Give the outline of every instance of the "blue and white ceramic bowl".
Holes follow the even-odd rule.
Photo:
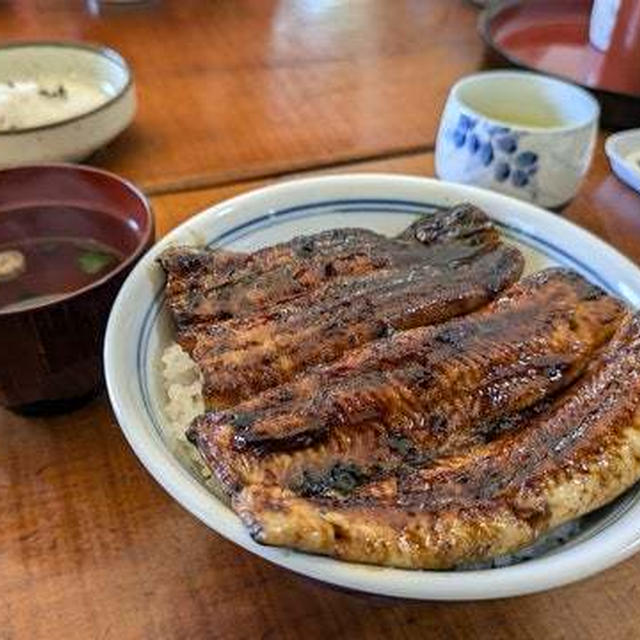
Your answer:
[[[381,595],[430,600],[457,600],[505,597],[544,590],[589,576],[631,555],[640,548],[640,486],[633,487],[615,502],[579,520],[576,526],[552,544],[530,549],[515,565],[453,571],[417,571],[361,565],[255,543],[232,510],[206,487],[206,483],[175,443],[170,417],[165,412],[166,399],[159,357],[174,337],[163,299],[164,275],[156,260],[162,251],[176,244],[191,244],[250,251],[304,234],[339,227],[364,227],[388,235],[397,234],[419,216],[431,214],[437,208],[469,200],[486,210],[507,240],[523,250],[527,273],[555,264],[567,265],[636,308],[640,307],[640,269],[605,243],[567,221],[537,207],[489,191],[423,178],[393,175],[362,174],[296,180],[253,191],[213,206],[173,230],[142,258],[121,289],[109,319],[104,356],[108,390],[117,420],[137,456],[160,484],[191,513],[216,532],[257,555],[300,574],[350,589]]]
[[[436,174],[443,179],[481,186],[547,207],[556,207],[566,203],[575,195],[591,163],[596,138],[599,109],[597,101],[586,91],[569,83],[534,73],[515,71],[493,71],[466,76],[452,87],[443,115],[436,144]]]

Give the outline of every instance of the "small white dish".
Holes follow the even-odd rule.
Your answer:
[[[600,110],[597,102],[587,91],[569,83],[539,74],[521,71],[493,71],[474,74],[463,78],[452,87],[442,116],[436,144],[435,166],[437,175],[442,179],[484,187],[547,207],[557,207],[566,203],[575,195],[592,160]]]
[[[634,130],[623,131],[612,135],[607,138],[605,145],[605,151],[613,171],[619,179],[632,188],[640,193],[640,129],[632,129]]]
[[[397,234],[420,215],[432,213],[434,208],[469,201],[483,208],[499,226],[506,239],[520,247],[525,255],[527,273],[555,264],[567,265],[636,307],[640,307],[640,269],[601,240],[564,219],[532,205],[490,191],[423,178],[393,175],[366,174],[322,177],[292,181],[253,191],[216,205],[187,221],[163,238],[140,261],[123,286],[110,314],[104,349],[106,383],[115,415],[133,450],[155,479],[183,506],[213,530],[255,554],[298,573],[342,587],[380,595],[427,600],[462,600],[507,597],[550,589],[592,575],[630,556],[640,548],[640,487],[635,486],[612,504],[581,519],[581,532],[560,546],[540,552],[537,557],[508,567],[462,571],[417,571],[362,565],[255,543],[233,511],[208,490],[185,456],[172,446],[169,417],[163,412],[167,401],[162,380],[160,356],[174,336],[163,299],[164,276],[156,258],[171,245],[192,244],[253,250],[300,235],[338,227],[364,227],[389,235]]]
[[[122,57],[110,48],[72,42],[51,42],[42,41],[13,43],[0,46],[0,82],[4,87],[18,83],[34,84],[55,91],[59,86],[83,89],[85,100],[89,91],[95,96],[87,108],[81,108],[70,115],[37,124],[9,129],[2,127],[0,134],[0,168],[37,163],[66,162],[84,159],[123,131],[133,119],[136,108],[135,88],[130,68]],[[71,102],[77,93],[69,90],[64,99]],[[52,97],[51,102],[60,102]]]

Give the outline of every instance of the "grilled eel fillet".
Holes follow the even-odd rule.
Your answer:
[[[286,487],[261,484],[249,485],[233,498],[233,506],[257,541],[336,557],[347,560],[410,568],[449,568],[461,563],[480,561],[514,551],[532,542],[545,531],[597,508],[614,499],[640,477],[640,316],[635,315],[626,320],[604,352],[592,362],[584,376],[566,391],[543,413],[522,423],[515,431],[504,433],[491,442],[481,444],[422,469],[416,469],[364,486],[342,499],[334,496],[300,497]]]
[[[207,250],[188,247],[175,247],[164,251],[159,260],[167,275],[166,292],[167,303],[179,329],[195,324],[250,316],[275,304],[284,302],[337,278],[361,275],[382,269],[406,266],[427,256],[427,261],[435,266],[445,266],[452,260],[466,261],[499,245],[498,232],[484,213],[473,205],[463,204],[447,210],[437,211],[432,215],[419,219],[396,238],[389,238],[365,229],[353,228],[335,229],[300,237],[250,253],[234,252],[222,249]]]
[[[487,217],[475,207],[464,205],[420,219],[394,240],[362,230],[338,230],[302,238],[248,255],[217,251],[171,250],[160,259],[168,275],[167,299],[177,324],[177,340],[193,358],[203,374],[205,399],[210,407],[232,406],[263,390],[286,383],[311,365],[333,361],[349,350],[398,330],[441,322],[483,306],[519,277],[524,262],[518,249],[504,245]]]
[[[229,493],[251,484],[276,484],[310,495],[353,487],[409,466],[425,465],[445,454],[463,450],[486,439],[493,424],[537,402],[571,383],[583,370],[591,357],[612,335],[624,317],[624,305],[574,273],[563,269],[550,269],[528,277],[512,287],[482,311],[440,325],[407,330],[349,352],[338,361],[316,369],[293,381],[225,411],[212,411],[195,420],[188,432],[211,468]]]

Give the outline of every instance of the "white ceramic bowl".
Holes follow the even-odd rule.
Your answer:
[[[61,84],[66,79],[99,89],[104,96],[103,100],[91,109],[50,124],[0,132],[0,167],[4,167],[28,164],[81,160],[106,144],[126,128],[133,119],[136,108],[135,88],[131,72],[123,57],[109,48],[74,42],[42,42],[13,43],[0,46],[0,83],[23,81],[49,82],[53,78],[60,78]]]
[[[442,179],[485,187],[547,207],[555,207],[565,204],[575,195],[592,160],[599,116],[599,104],[587,91],[570,83],[539,74],[521,71],[489,71],[464,77],[452,87],[442,116],[436,144],[435,166],[437,175]]]
[[[169,422],[163,411],[166,399],[162,385],[159,357],[172,338],[172,329],[163,302],[163,274],[155,259],[167,247],[177,244],[205,244],[251,250],[299,235],[335,227],[362,226],[391,235],[406,227],[416,216],[430,213],[436,207],[470,200],[485,209],[500,227],[508,240],[523,248],[529,273],[550,264],[566,264],[636,307],[640,306],[640,270],[602,241],[565,220],[529,204],[488,191],[422,178],[385,175],[359,175],[314,178],[284,183],[242,195],[219,204],[194,217],[167,235],[141,260],[124,285],[114,305],[107,329],[104,357],[108,392],[118,421],[133,450],[156,480],[181,504],[213,530],[263,558],[307,576],[355,590],[404,598],[453,600],[505,597],[548,589],[591,575],[633,554],[640,546],[640,492],[633,488],[610,506],[582,519],[581,533],[561,546],[531,560],[503,568],[467,571],[414,571],[362,565],[256,544],[230,508],[208,491],[186,460],[177,453],[168,434]]]
[[[634,129],[617,133],[608,137],[605,144],[605,151],[610,163],[612,169],[619,179],[640,193],[640,129]]]

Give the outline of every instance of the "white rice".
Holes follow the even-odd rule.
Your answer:
[[[205,484],[223,501],[228,502],[228,498],[222,493],[221,489],[195,447],[185,438],[185,430],[193,419],[205,411],[202,389],[202,377],[196,364],[182,349],[178,344],[172,343],[162,354],[164,385],[168,400],[164,410],[168,419],[169,437],[175,452],[180,458],[188,463],[194,472],[204,479]],[[534,544],[513,554],[498,557],[486,562],[469,564],[457,567],[461,570],[472,570],[507,566],[544,555],[567,542],[582,530],[581,521],[576,520],[565,524],[538,539]]]
[[[184,439],[184,429],[194,418],[203,413],[205,409],[202,391],[202,380],[197,366],[187,353],[175,342],[164,350],[161,360],[163,364],[163,374],[168,401],[165,407],[165,413],[169,419],[172,435],[179,440]]]
[[[187,353],[176,343],[172,343],[164,351],[161,358],[162,364],[162,372],[167,401],[165,408],[168,431],[167,435],[175,453],[183,460],[187,461],[193,470],[206,479],[210,478],[211,473],[196,448],[186,439],[185,431],[194,418],[204,413],[205,408],[202,390],[202,378],[197,366]]]

